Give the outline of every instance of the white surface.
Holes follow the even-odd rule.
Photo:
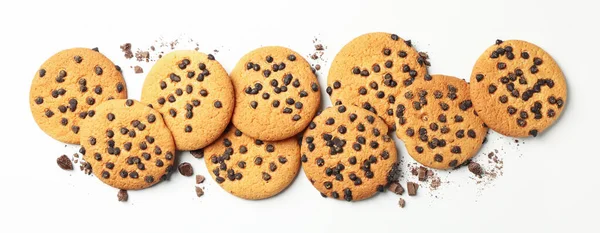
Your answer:
[[[597,150],[599,73],[598,4],[593,1],[442,1],[285,1],[250,1],[228,2],[215,0],[174,3],[148,1],[139,3],[99,1],[94,3],[51,1],[1,1],[0,6],[0,73],[3,78],[1,97],[1,151],[0,232],[39,232],[60,229],[64,232],[221,232],[428,232],[597,232],[595,225],[598,213],[600,190],[596,169],[600,156]],[[544,48],[556,59],[566,76],[569,87],[567,108],[557,125],[539,137],[524,140],[518,147],[509,139],[493,134],[476,159],[487,161],[483,154],[495,149],[505,148],[500,154],[504,162],[504,174],[484,187],[465,169],[440,175],[446,182],[436,192],[422,187],[416,197],[402,196],[408,201],[405,209],[397,207],[398,196],[387,192],[366,201],[351,203],[321,198],[301,173],[289,189],[278,196],[264,201],[246,201],[227,194],[210,178],[204,183],[206,195],[201,198],[195,196],[193,179],[174,174],[170,180],[147,190],[129,192],[130,202],[117,202],[116,190],[79,171],[64,172],[54,162],[59,155],[76,153],[77,147],[57,142],[44,134],[33,121],[28,108],[28,93],[31,79],[41,63],[54,53],[70,47],[96,47],[123,68],[131,98],[139,99],[144,75],[137,75],[128,67],[139,62],[124,59],[118,45],[130,41],[135,48],[146,48],[162,35],[166,41],[179,37],[190,38],[199,43],[202,53],[220,49],[216,57],[229,71],[243,54],[262,45],[284,45],[306,55],[314,51],[312,40],[316,37],[327,47],[319,79],[324,89],[329,63],[343,45],[360,34],[374,31],[393,32],[412,41],[418,49],[429,53],[432,65],[430,72],[468,78],[476,58],[498,38],[528,40]],[[179,160],[191,162],[197,174],[209,175],[202,161],[184,152]],[[398,144],[403,160],[411,161],[402,144]],[[146,72],[153,65],[143,63]]]

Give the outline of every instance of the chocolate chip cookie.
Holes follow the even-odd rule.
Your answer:
[[[262,140],[274,141],[289,138],[305,129],[317,111],[320,105],[320,88],[317,80],[308,62],[295,52],[283,47],[270,46],[257,49],[242,57],[231,74],[236,96],[236,105],[232,121],[235,126],[250,137]]]
[[[536,136],[555,122],[563,111],[567,98],[567,86],[564,75],[558,65],[550,55],[539,47],[526,41],[514,40],[505,41],[497,40],[495,44],[487,49],[479,58],[473,68],[471,77],[470,92],[475,108],[481,118],[491,129],[508,136],[519,137]]]
[[[106,57],[95,50],[84,48],[72,48],[57,53],[44,62],[33,78],[29,95],[31,112],[38,126],[47,134],[53,138],[62,142],[79,144],[79,134],[82,124],[88,116],[93,116],[96,112],[90,108],[110,99],[122,99],[127,98],[127,91],[120,67],[116,66]]]
[[[95,107],[96,115],[88,117],[82,126],[80,137],[84,159],[91,165],[93,173],[103,182],[113,187],[126,190],[147,188],[166,178],[167,173],[172,169],[175,154],[175,144],[170,132],[164,123],[162,114],[143,103],[132,100],[110,100]]]
[[[234,96],[232,83],[227,73],[221,65],[213,56],[194,51],[181,50],[172,52],[162,57],[153,67],[146,77],[142,91],[142,102],[149,103],[163,115],[166,123],[173,135],[178,150],[194,150],[205,147],[218,138],[228,125],[234,108]]]
[[[438,169],[446,169],[455,167],[474,156],[478,151],[487,133],[487,128],[481,119],[476,114],[469,93],[469,85],[463,80],[454,77],[442,75],[432,75],[428,81],[421,82],[403,90],[400,95],[396,97],[396,105],[395,112],[397,128],[396,134],[404,142],[411,157],[425,166]]]
[[[383,192],[387,184],[397,179],[398,174],[397,153],[394,142],[388,135],[388,125],[373,113],[355,106],[338,105],[326,109],[312,121],[304,134],[301,148],[303,168],[306,175],[315,188],[325,196],[348,201],[356,201],[368,198],[379,192]]]
[[[232,126],[216,141],[204,149],[206,167],[208,168],[212,176],[220,186],[228,192],[236,196],[246,199],[263,199],[274,196],[279,193],[284,189],[293,181],[297,174],[300,166],[300,149],[296,138],[293,137],[282,141],[269,142],[251,138]]]
[[[411,40],[405,40],[394,34],[384,33],[368,33],[354,39],[343,47],[341,51],[336,55],[329,72],[326,91],[330,96],[332,103],[359,106],[376,114],[385,120],[388,126],[392,127],[394,123],[393,109],[395,98],[403,88],[410,87],[413,83],[423,80],[427,71],[427,61],[413,48]]]

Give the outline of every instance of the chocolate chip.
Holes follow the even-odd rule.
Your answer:
[[[530,130],[528,134],[534,137],[536,137],[538,133],[538,130],[533,129],[531,130]]]
[[[449,166],[454,167],[456,167],[458,165],[458,161],[456,160],[452,160],[449,164]]]
[[[488,88],[488,92],[491,94],[493,94],[497,89],[497,88],[494,84],[490,84]]]
[[[533,74],[537,73],[539,70],[536,65],[534,65],[530,67],[530,72]]]
[[[57,163],[60,168],[64,170],[73,170],[73,165],[70,159],[65,155],[61,155],[61,156],[57,158]]]
[[[435,154],[434,159],[436,162],[442,162],[443,160],[443,156],[439,154]]]
[[[44,69],[40,69],[39,71],[39,75],[40,77],[44,77],[46,73],[46,70]]]
[[[459,146],[454,146],[451,148],[451,152],[455,154],[460,154],[461,152],[461,147]]]

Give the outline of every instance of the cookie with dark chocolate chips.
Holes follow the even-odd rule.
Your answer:
[[[251,138],[234,127],[232,125],[218,140],[204,149],[204,159],[208,170],[215,181],[226,191],[238,197],[246,199],[265,199],[276,195],[285,189],[293,180],[297,175],[300,165],[300,149],[295,137],[280,141],[269,142]]]
[[[293,136],[304,130],[316,113],[320,105],[320,88],[317,80],[308,62],[297,53],[289,49],[282,47],[270,46],[272,47],[264,47],[254,50],[242,57],[232,72],[231,76],[235,90],[236,102],[235,109],[232,121],[237,128],[249,136],[258,139],[272,141],[285,139]]]
[[[507,136],[520,137],[536,136],[555,122],[563,111],[567,98],[567,85],[561,69],[551,56],[541,48],[529,42],[517,40],[502,41],[498,40],[497,43],[488,48],[479,58],[473,68],[471,78],[470,91],[475,109],[483,121],[492,129]]]
[[[404,90],[397,96],[395,109],[396,131],[397,136],[404,142],[411,157],[425,166],[438,169],[446,169],[458,166],[475,155],[478,151],[487,133],[487,128],[481,119],[476,114],[469,93],[469,85],[463,80],[454,77],[441,75],[432,75],[430,80],[416,84]]]
[[[401,90],[423,80],[427,72],[427,65],[426,58],[422,56],[413,48],[410,40],[405,40],[394,34],[384,33],[368,33],[354,39],[343,47],[341,51],[336,55],[329,72],[327,84],[327,92],[330,96],[332,103],[340,102],[346,105],[355,105],[370,111],[381,117],[390,128],[394,125],[393,110],[396,97]]]
[[[103,182],[113,187],[126,190],[147,188],[166,178],[168,174],[172,169],[175,153],[175,144],[170,132],[166,126],[160,113],[147,105],[133,100],[112,100],[103,103],[95,108],[96,114],[85,121],[80,134],[80,139],[85,161],[90,164],[94,175]]]
[[[31,112],[38,126],[47,134],[53,138],[62,142],[78,144],[80,136],[81,126],[88,116],[95,114],[93,107],[105,101],[112,99],[123,99],[128,97],[124,79],[119,68],[105,56],[95,50],[84,48],[73,48],[59,52],[46,60],[35,74],[31,86],[29,95]]]
[[[172,132],[178,150],[195,150],[205,147],[218,138],[228,125],[234,108],[234,96],[232,83],[226,71],[212,56],[191,50],[189,51],[182,50],[172,52],[162,57],[153,67],[146,78],[142,92],[142,102],[149,103],[156,109],[163,114],[166,124]]]
[[[303,142],[301,148],[301,159],[306,176],[317,190],[325,196],[348,201],[356,201],[368,198],[379,192],[383,192],[387,184],[397,180],[398,170],[398,163],[397,153],[394,142],[388,135],[388,126],[383,120],[371,112],[355,106],[338,105],[326,109],[319,115],[313,119],[303,136]]]

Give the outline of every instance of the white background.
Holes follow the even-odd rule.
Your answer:
[[[122,1],[79,1],[67,2],[55,1],[1,1],[0,6],[0,102],[0,146],[0,232],[13,232],[61,230],[67,232],[353,232],[596,232],[600,190],[596,169],[600,159],[597,145],[600,79],[598,75],[599,49],[598,23],[600,19],[596,1],[511,1],[307,1],[194,1],[177,3],[173,1],[141,1],[137,3]],[[343,45],[358,35],[375,31],[392,32],[412,41],[416,48],[429,53],[432,66],[429,71],[468,79],[476,58],[498,38],[528,40],[547,50],[558,62],[567,79],[569,96],[564,113],[555,126],[537,138],[529,138],[515,145],[512,139],[492,134],[475,160],[488,161],[484,154],[498,148],[504,162],[503,175],[490,182],[476,183],[477,179],[465,169],[438,173],[446,182],[435,192],[423,186],[416,197],[402,196],[408,201],[405,209],[398,208],[398,195],[387,192],[365,201],[351,203],[321,198],[301,173],[288,190],[273,198],[260,201],[244,201],[228,194],[209,178],[204,184],[206,195],[200,198],[195,197],[194,180],[174,173],[171,180],[146,190],[129,192],[130,202],[117,202],[116,190],[79,171],[66,172],[57,167],[56,158],[62,154],[72,155],[78,148],[58,142],[45,135],[34,122],[28,108],[28,93],[31,80],[40,65],[55,52],[72,47],[96,47],[123,68],[131,98],[139,99],[144,74],[136,75],[129,66],[140,64],[148,71],[152,65],[125,59],[118,46],[129,41],[136,48],[147,48],[162,36],[167,41],[173,38],[190,38],[199,43],[200,51],[208,53],[218,48],[217,58],[229,72],[240,57],[252,49],[266,45],[284,45],[306,55],[314,51],[312,40],[316,37],[327,47],[321,63],[320,82],[324,87],[330,62]],[[209,175],[203,163],[186,152],[180,154],[180,160],[192,162],[196,174]],[[404,167],[411,161],[402,144],[398,143]],[[323,98],[324,105],[331,105],[329,98]],[[416,179],[407,175],[400,182]]]

